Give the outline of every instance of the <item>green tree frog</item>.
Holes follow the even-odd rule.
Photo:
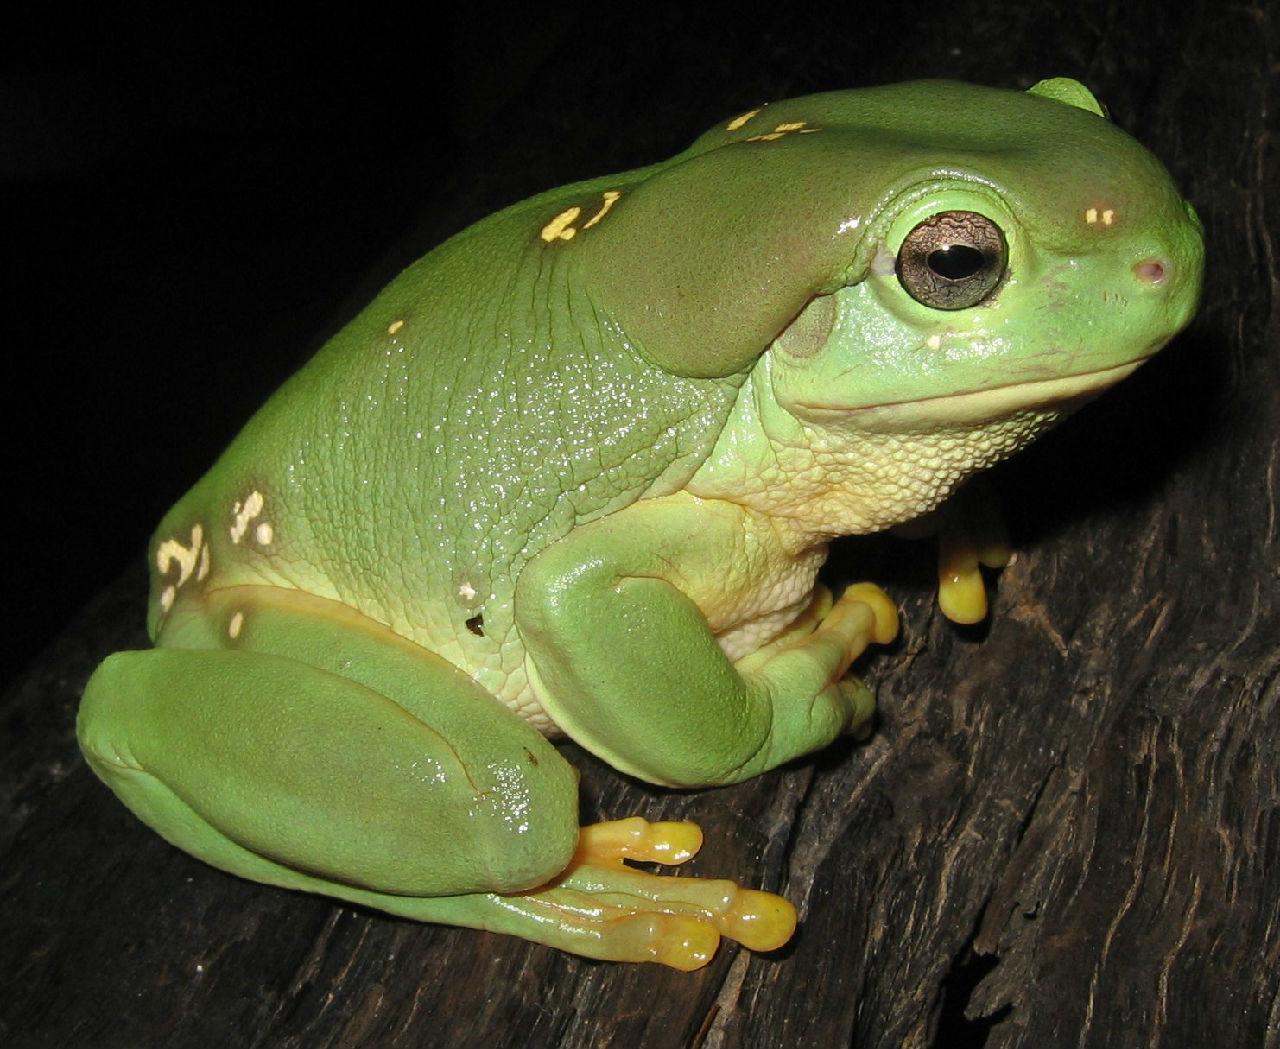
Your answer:
[[[548,738],[569,736],[623,772],[663,786],[700,787],[741,781],[869,726],[874,699],[846,670],[868,644],[888,642],[897,630],[893,604],[870,583],[833,596],[815,582],[830,540],[931,516],[970,475],[1012,452],[1151,356],[1192,318],[1203,265],[1200,224],[1157,159],[1110,123],[1085,87],[1059,78],[1020,93],[934,80],[816,95],[742,112],[667,162],[550,191],[482,220],[409,267],[256,414],[209,473],[164,517],[151,546],[150,650],[114,653],[92,675],[79,713],[79,741],[91,765],[131,809],[173,843],[220,868],[273,885],[313,891],[411,918],[502,931],[589,956],[699,967],[726,935],[755,950],[775,949],[791,937],[796,913],[785,899],[723,880],[662,876],[627,861],[682,863],[701,845],[697,826],[630,818],[579,828],[577,775]],[[982,617],[977,544],[951,541],[944,599],[955,619]]]

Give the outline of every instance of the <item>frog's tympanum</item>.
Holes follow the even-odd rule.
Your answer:
[[[1203,266],[1200,226],[1157,159],[1113,125],[1079,83],[1050,79],[1023,93],[934,81],[817,95],[742,112],[664,163],[547,192],[478,222],[407,269],[260,410],[208,474],[165,517],[150,546],[152,650],[112,654],[87,685],[78,733],[91,765],[133,811],[173,843],[220,868],[273,885],[313,891],[411,918],[506,932],[589,956],[699,967],[724,935],[763,951],[788,941],[796,914],[784,898],[724,881],[659,875],[625,862],[682,863],[700,847],[696,826],[631,818],[580,828],[576,773],[547,738],[567,735],[621,771],[656,784],[695,788],[741,781],[869,726],[874,699],[846,670],[866,646],[895,636],[895,608],[874,585],[855,585],[836,598],[814,581],[831,539],[927,519],[944,533],[943,611],[962,621],[986,614],[978,561],[1001,562],[1000,548],[949,527],[946,501],[970,475],[1006,456],[1146,360],[1190,320]]]

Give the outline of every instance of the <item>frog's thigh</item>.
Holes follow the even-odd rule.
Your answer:
[[[94,768],[136,813],[177,845],[220,867],[258,880],[379,903],[348,887],[406,896],[522,890],[542,883],[566,867],[578,839],[575,775],[551,745],[467,678],[428,659],[404,685],[422,697],[413,713],[367,684],[274,652],[163,649],[115,654],[98,669],[86,689],[79,721],[80,742]],[[429,722],[432,707],[441,709],[443,722],[466,723],[466,738],[449,737]]]

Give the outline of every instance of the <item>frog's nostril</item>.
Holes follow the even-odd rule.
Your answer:
[[[1134,265],[1133,271],[1138,280],[1151,285],[1158,285],[1165,281],[1170,269],[1169,265],[1162,259],[1157,257],[1151,257],[1140,261]]]

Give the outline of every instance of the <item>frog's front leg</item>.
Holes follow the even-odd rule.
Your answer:
[[[707,962],[722,932],[764,950],[786,941],[795,923],[787,902],[725,882],[663,878],[623,866],[625,858],[680,863],[696,850],[696,828],[634,821],[578,832],[576,773],[547,741],[451,665],[346,607],[298,592],[266,587],[236,587],[213,592],[175,608],[154,651],[116,653],[100,667],[86,689],[78,727],[82,746],[93,767],[135,812],[169,840],[213,865],[262,882],[323,893],[413,918],[502,931],[602,959],[659,961],[686,970]]]
[[[582,527],[541,553],[523,572],[516,592],[516,618],[528,655],[526,664],[539,701],[566,732],[619,768],[650,781],[679,787],[734,783],[828,744],[840,733],[860,729],[872,714],[869,692],[859,683],[842,679],[849,666],[870,642],[885,643],[896,634],[896,613],[885,594],[872,586],[851,587],[830,609],[808,604],[818,560],[771,522],[734,503],[681,494],[646,500]],[[720,640],[749,638],[755,624],[761,632],[752,652],[731,660]],[[798,619],[785,630],[787,610]]]

